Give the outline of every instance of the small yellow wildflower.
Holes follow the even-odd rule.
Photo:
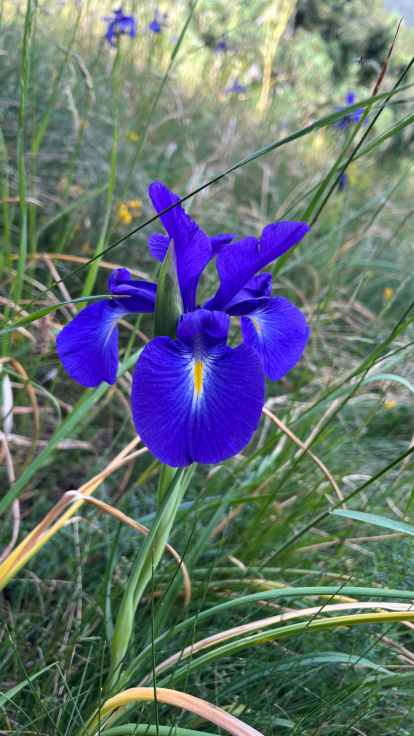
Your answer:
[[[117,212],[117,216],[119,224],[126,225],[130,224],[132,220],[132,216],[130,212],[129,213],[128,205],[125,203],[121,203],[118,208]]]
[[[138,199],[134,199],[132,200],[131,200],[127,203],[128,205],[131,209],[138,209],[142,207],[142,201]]]
[[[81,118],[79,122],[80,127],[86,130],[87,129],[90,127],[90,124],[88,120],[87,119],[83,119]]]
[[[394,291],[391,287],[387,287],[384,289],[383,296],[383,300],[386,301],[390,300],[393,295]]]
[[[135,132],[131,131],[130,133],[129,131],[129,137],[133,142],[137,142],[139,139],[139,135]]]
[[[395,400],[385,399],[384,405],[386,410],[391,410],[397,406],[397,401]]]
[[[86,241],[82,244],[81,249],[81,251],[86,254],[87,253],[90,251],[90,243],[87,241]]]

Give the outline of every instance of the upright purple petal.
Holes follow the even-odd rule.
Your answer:
[[[58,355],[67,373],[75,380],[85,387],[96,387],[103,381],[112,384],[116,382],[118,362],[118,329],[115,322],[129,312],[118,300],[106,300],[93,303],[82,310],[71,322],[66,325],[56,338],[56,344]]]
[[[224,247],[231,243],[231,241],[238,235],[234,234],[221,234],[214,236],[210,236],[210,243],[212,247],[211,260],[216,256],[222,251]]]
[[[167,252],[170,240],[169,237],[159,233],[152,233],[149,238],[148,244],[150,252],[155,258],[161,262],[163,261]],[[212,249],[210,260],[217,256],[219,252],[235,238],[237,234],[220,234],[209,238]]]
[[[241,316],[241,330],[244,343],[256,349],[262,358],[264,365],[265,372],[272,381],[278,380],[294,367],[302,355],[308,339],[310,330],[301,311],[286,299],[282,297],[266,299],[242,303],[233,308],[231,312],[249,316]]]
[[[185,311],[195,309],[195,294],[200,275],[211,257],[211,247],[209,238],[187,214],[182,206],[179,205],[160,217],[170,239],[174,239],[177,262],[177,273]],[[161,182],[154,182],[150,187],[149,191],[152,202],[157,212],[161,212],[179,200],[178,196],[171,192]]]
[[[256,268],[259,256],[259,243],[257,239],[253,237],[249,237],[231,244],[222,250],[217,257],[216,266],[220,279],[220,286],[215,296],[206,303],[203,307],[213,310],[219,310],[225,307],[245,285],[259,269]]]
[[[134,373],[131,403],[135,426],[143,442],[157,459],[173,467],[187,466],[193,462],[210,464],[220,462],[240,452],[251,439],[260,419],[265,393],[265,379],[262,361],[257,351],[245,344],[233,349],[228,346],[225,339],[216,339],[205,335],[180,339],[173,342],[167,337],[157,337],[145,347],[139,359]]]
[[[150,235],[148,243],[149,250],[152,256],[162,263],[165,257],[169,246],[170,238],[167,236],[160,233],[154,233]]]
[[[270,224],[264,228],[260,241],[260,252],[256,272],[260,270],[282,255],[299,242],[311,228],[304,222],[298,222],[282,221],[274,224]]]

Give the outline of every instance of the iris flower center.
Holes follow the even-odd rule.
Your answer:
[[[195,364],[194,371],[194,388],[196,395],[199,395],[201,391],[203,378],[203,366],[201,361],[197,360]]]

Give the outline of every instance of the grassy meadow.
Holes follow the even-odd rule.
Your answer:
[[[376,0],[306,0],[163,1],[159,5],[160,33],[149,30],[157,6],[130,0],[123,9],[137,19],[136,37],[120,36],[112,48],[104,36],[113,7],[101,0],[4,0],[0,10],[0,385],[0,734],[6,734],[195,736],[205,734],[324,736],[410,734],[414,731],[414,582],[412,538],[414,534],[414,288],[414,118],[413,29],[402,23],[387,63],[399,19]],[[108,294],[107,278],[115,267],[127,267],[135,278],[156,282],[160,266],[148,251],[149,234],[163,230],[147,194],[150,183],[158,179],[183,199],[186,210],[207,234],[259,235],[267,224],[285,219],[306,221],[312,228],[300,244],[273,263],[273,295],[283,295],[303,311],[312,331],[302,359],[280,382],[267,381],[265,406],[258,430],[242,453],[216,466],[197,465],[179,508],[163,555],[136,603],[125,655],[115,674],[109,675],[115,623],[145,541],[143,526],[157,534],[160,464],[138,440],[130,411],[131,376],[140,351],[153,336],[153,315],[130,315],[119,322],[120,364],[116,385],[84,389],[63,370],[55,346],[56,335],[92,297]],[[212,261],[199,286],[200,303],[215,292],[219,279]],[[347,124],[340,108],[351,90],[357,95]],[[240,343],[240,322],[234,318],[230,344]],[[204,702],[197,712],[188,705],[190,695]],[[122,710],[105,710],[110,698]],[[138,688],[128,701],[121,693]]]

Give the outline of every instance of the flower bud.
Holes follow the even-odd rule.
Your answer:
[[[166,336],[175,341],[178,319],[183,313],[183,306],[181,294],[178,281],[176,258],[174,240],[171,240],[167,253],[161,267],[158,283],[154,319],[154,336]]]

